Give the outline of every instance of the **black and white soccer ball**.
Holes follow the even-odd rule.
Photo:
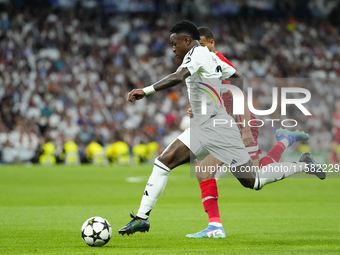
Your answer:
[[[105,245],[110,239],[112,235],[112,230],[111,226],[107,220],[101,217],[92,217],[88,219],[87,219],[82,226],[81,231],[82,237],[85,243],[89,245],[90,246],[95,246],[97,247]]]

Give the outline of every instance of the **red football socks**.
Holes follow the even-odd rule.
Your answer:
[[[209,223],[215,222],[216,223],[221,223],[217,200],[218,200],[218,193],[217,189],[216,180],[215,179],[211,179],[200,183],[202,201],[204,208],[208,215],[209,219]]]
[[[267,155],[262,158],[259,163],[260,167],[261,168],[267,165],[272,163],[279,162],[282,154],[284,151],[286,147],[285,146],[282,142],[277,142],[273,147],[267,154]]]

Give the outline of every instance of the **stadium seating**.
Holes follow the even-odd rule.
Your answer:
[[[12,8],[16,1],[8,1],[8,6],[4,5],[0,21],[1,42],[0,47],[0,147],[7,162],[26,161],[28,154],[31,158],[39,148],[39,141],[48,139],[55,145],[57,154],[63,150],[63,142],[70,136],[79,147],[79,154],[83,154],[87,145],[93,140],[107,146],[113,141],[124,141],[131,149],[142,141],[158,141],[160,148],[165,148],[173,133],[180,130],[181,119],[185,115],[188,102],[185,86],[176,87],[176,96],[167,96],[167,92],[160,92],[133,104],[125,104],[126,93],[132,88],[146,86],[164,77],[179,65],[174,59],[168,39],[171,24],[184,17],[185,13],[182,9],[169,15],[164,15],[155,8],[159,8],[163,13],[172,12],[183,3],[177,1],[162,1],[157,5],[150,3],[149,9],[154,15],[133,15],[140,9],[132,10],[124,15],[97,12],[85,6],[86,11],[79,11],[76,16],[69,14],[73,11],[67,8],[51,9],[42,6],[39,10],[30,7],[23,13],[20,8]],[[332,10],[325,11],[306,6],[302,9],[288,1],[281,5],[273,5],[267,1],[262,10],[250,4],[245,8],[252,8],[253,15],[243,16],[244,6],[228,1],[229,8],[220,8],[217,1],[207,1],[205,12],[190,17],[196,24],[211,27],[215,34],[216,48],[228,58],[254,89],[254,105],[259,109],[268,109],[268,100],[271,96],[268,82],[260,82],[256,77],[297,77],[311,79],[304,85],[319,98],[310,105],[313,115],[307,119],[296,111],[288,111],[287,118],[296,119],[299,123],[298,128],[309,132],[311,138],[309,142],[311,149],[317,151],[328,150],[332,137],[330,130],[335,101],[340,99],[340,88],[336,79],[340,74],[340,44],[337,27],[331,23],[333,15]],[[275,137],[266,135],[274,132],[270,126],[264,126],[260,131],[260,147],[266,152],[275,141]],[[122,156],[118,159],[122,165],[131,160],[127,157]],[[291,9],[290,16],[284,15],[285,8]],[[317,13],[331,17],[319,19]],[[19,153],[23,149],[32,153]],[[172,122],[168,123],[169,116],[173,117]],[[278,118],[274,114],[267,118]],[[233,10],[232,16],[227,12]]]

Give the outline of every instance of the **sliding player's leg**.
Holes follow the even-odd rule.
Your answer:
[[[247,178],[246,180],[242,180],[243,176],[237,176],[241,174],[237,172],[233,172],[235,176],[245,187],[257,190],[261,189],[264,185],[281,180],[290,176],[297,173],[304,172],[308,174],[316,175],[320,179],[325,179],[325,174],[322,168],[313,158],[310,153],[305,153],[301,155],[299,162],[281,162],[277,163],[280,159],[283,152],[288,146],[292,146],[295,142],[300,141],[305,141],[309,139],[309,135],[303,132],[297,130],[295,131],[291,131],[284,129],[278,129],[276,132],[276,137],[277,141],[278,141],[268,153],[267,155],[260,160],[260,171],[256,171],[256,176],[254,183],[250,183]],[[252,177],[254,173],[249,173],[249,176],[248,175],[248,171],[246,171],[245,176]]]
[[[125,226],[118,230],[119,234],[132,234],[138,231],[143,232],[148,231],[150,227],[148,220],[149,215],[155,204],[157,200],[162,193],[165,187],[171,170],[176,167],[190,161],[190,155],[192,159],[194,157],[191,153],[189,149],[183,142],[177,139],[169,145],[159,157],[155,160],[153,170],[151,175],[147,183],[138,212],[136,216],[130,215],[133,219]]]
[[[260,171],[256,172],[256,177],[254,185],[243,185],[243,186],[257,190],[261,189],[264,185],[281,180],[299,172],[304,172],[308,174],[316,175],[321,180],[325,179],[326,175],[324,171],[320,165],[314,159],[310,153],[306,153],[302,154],[298,162],[279,162],[281,156],[284,151],[288,146],[292,146],[295,142],[300,141],[306,141],[309,139],[309,135],[303,132],[297,130],[295,131],[290,131],[286,129],[278,129],[276,132],[276,136],[277,142],[264,158],[260,159]],[[238,178],[241,183],[243,182]]]
[[[310,136],[302,131],[295,130],[297,131],[290,131],[286,129],[280,129],[282,128],[276,130],[276,136],[277,142],[267,154],[259,160],[259,152],[260,152],[256,138],[255,141],[252,145],[246,148],[255,166],[259,169],[266,165],[279,162],[282,154],[288,147],[293,145],[295,142],[302,141],[307,141]],[[221,171],[216,173],[216,180],[220,179],[226,172]]]
[[[288,147],[293,145],[295,142],[302,141],[306,141],[309,139],[309,135],[301,131],[295,130],[297,131],[290,131],[286,129],[281,129],[281,128],[276,130],[276,138],[277,142],[267,154],[267,155],[260,159],[260,168],[269,164],[275,163],[279,162],[282,154]]]
[[[325,179],[326,175],[321,165],[316,162],[310,153],[303,153],[300,158],[298,162],[286,162],[272,163],[262,167],[258,172],[253,164],[251,160],[245,164],[241,166],[231,168],[231,171],[235,177],[239,180],[241,184],[245,187],[257,190],[261,189],[264,185],[278,181],[282,180],[292,175],[303,172],[317,176],[321,180]]]

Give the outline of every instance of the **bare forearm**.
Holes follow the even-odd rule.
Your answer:
[[[244,84],[243,78],[240,74],[236,73],[235,73],[228,79],[226,80],[229,80],[231,84],[236,86],[242,90],[243,91],[244,91],[243,88],[243,82]]]
[[[146,87],[142,89],[135,89],[128,93],[127,101],[133,102],[137,100],[139,100],[145,97],[145,96],[164,89],[172,87],[180,83],[187,78],[190,74],[189,70],[186,68],[178,68],[176,72],[167,76],[166,77],[150,86]]]
[[[251,118],[250,116],[250,112],[248,107],[247,98],[246,94],[244,92],[244,111],[245,109],[244,115],[240,115],[242,123],[244,119],[245,123],[245,126],[243,128],[244,130],[249,129],[250,129],[249,122]]]
[[[241,115],[241,120],[244,124],[243,128],[242,129],[242,139],[245,146],[249,146],[254,143],[254,139],[251,132],[251,126],[249,125],[250,119],[250,112],[248,108],[247,99],[247,97],[245,93],[244,94],[244,99],[245,97],[244,103],[244,107],[245,111],[244,115]]]
[[[158,91],[166,89],[174,86],[178,84],[182,81],[182,79],[173,74],[171,74],[153,84],[155,91]]]
[[[180,83],[187,78],[190,74],[187,68],[183,68],[178,70],[174,73],[170,74],[161,80],[153,84],[155,91],[158,91],[172,87],[179,84]]]

